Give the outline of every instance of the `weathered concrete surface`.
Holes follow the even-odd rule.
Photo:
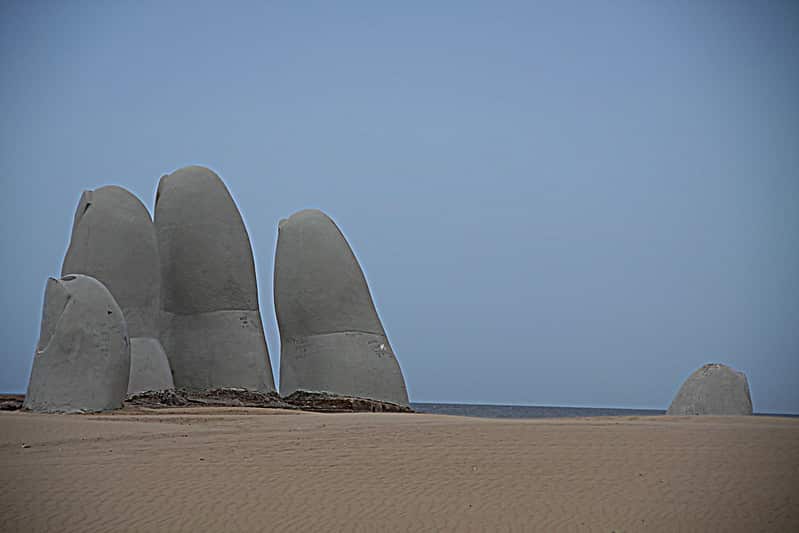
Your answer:
[[[117,186],[106,186],[93,191],[85,191],[81,197],[74,218],[71,241],[62,266],[62,276],[71,273],[88,275],[98,280],[108,288],[123,311],[131,340],[131,372],[129,393],[173,388],[172,377],[167,358],[159,339],[159,327],[161,280],[158,246],[155,230],[149,212],[139,199],[127,190]]]
[[[131,341],[131,366],[128,390],[128,395],[148,391],[156,391],[169,390],[175,388],[167,356],[159,340],[148,337],[133,337]]]
[[[320,210],[304,210],[280,222],[275,264],[274,283],[275,306],[281,339],[281,394],[286,397],[296,391],[323,392],[344,396],[374,399],[407,406],[408,398],[403,375],[375,309],[364,275],[350,247],[336,224]]]
[[[258,304],[257,289],[253,257],[248,234],[236,205],[221,179],[206,167],[191,166],[161,177],[156,198],[155,221],[161,260],[162,286],[162,318],[161,339],[172,367],[175,385],[189,389],[238,388],[266,392],[275,390]]]
[[[722,364],[706,364],[689,376],[678,392],[667,411],[667,415],[751,415],[753,411],[748,382],[745,374]]]
[[[195,389],[238,388],[264,392],[275,391],[259,312],[255,310],[222,310],[192,315],[184,315],[165,312],[162,339],[168,350],[174,373],[176,386]]]
[[[31,410],[67,412],[78,411],[98,411],[119,408],[126,397],[130,368],[130,348],[127,328],[122,311],[107,288],[94,278],[82,275],[67,275],[58,280],[49,278],[45,294],[41,331],[35,355],[24,407]]]
[[[93,191],[84,191],[77,208],[73,225],[71,241],[62,265],[62,276],[68,274],[84,274],[95,278],[106,286],[124,312],[131,337],[147,337],[156,338],[158,334],[158,316],[161,279],[155,230],[146,207],[132,193],[118,186],[106,186]]]

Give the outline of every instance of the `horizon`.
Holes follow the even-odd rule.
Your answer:
[[[59,274],[80,192],[111,184],[123,186],[142,201],[152,216],[158,177],[187,165],[206,165],[222,177],[241,213],[253,248],[261,314],[275,382],[279,383],[280,343],[274,314],[272,276],[278,221],[301,209],[320,208],[336,222],[359,260],[380,317],[402,368],[411,402],[665,410],[685,379],[705,363],[721,362],[747,374],[755,414],[799,414],[799,174],[799,63],[799,8],[790,2],[758,7],[743,2],[664,5],[629,2],[603,6],[583,4],[578,12],[555,3],[491,5],[487,3],[385,6],[349,2],[338,7],[243,4],[228,9],[211,3],[69,4],[7,3],[0,7],[0,50],[7,74],[0,95],[7,116],[0,129],[4,263],[0,392],[25,393],[38,334],[46,279]]]

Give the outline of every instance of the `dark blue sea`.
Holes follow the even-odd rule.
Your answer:
[[[569,418],[607,416],[652,416],[665,414],[665,410],[647,409],[599,408],[579,407],[537,406],[505,405],[458,404],[444,403],[421,403],[413,402],[411,405],[414,410],[421,413],[441,414],[485,418]],[[799,417],[795,414],[757,413],[755,415]]]
[[[665,410],[574,407],[542,406],[499,405],[463,404],[437,403],[412,403],[411,405],[414,410],[421,413],[454,415],[461,416],[485,418],[562,418],[608,416],[628,416],[637,415],[642,416],[663,415]]]

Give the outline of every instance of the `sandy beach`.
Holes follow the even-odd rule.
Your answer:
[[[319,414],[272,410],[217,408],[156,410],[128,409],[107,415],[46,415],[21,412],[0,413],[0,531],[425,531],[446,530],[469,531],[799,531],[799,420],[773,417],[641,417],[527,420],[494,420],[418,414]]]

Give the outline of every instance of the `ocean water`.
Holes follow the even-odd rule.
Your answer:
[[[411,406],[416,412],[424,413],[453,415],[483,418],[569,418],[607,416],[651,416],[664,415],[666,410],[646,409],[603,408],[575,407],[547,406],[498,405],[482,404],[424,403],[412,401]],[[787,413],[756,413],[755,416],[770,416],[799,418],[799,414]]]
[[[608,416],[649,416],[665,414],[665,410],[574,407],[544,406],[500,405],[433,403],[419,403],[413,402],[411,405],[414,410],[421,413],[456,415],[461,416],[485,418],[562,418]]]

